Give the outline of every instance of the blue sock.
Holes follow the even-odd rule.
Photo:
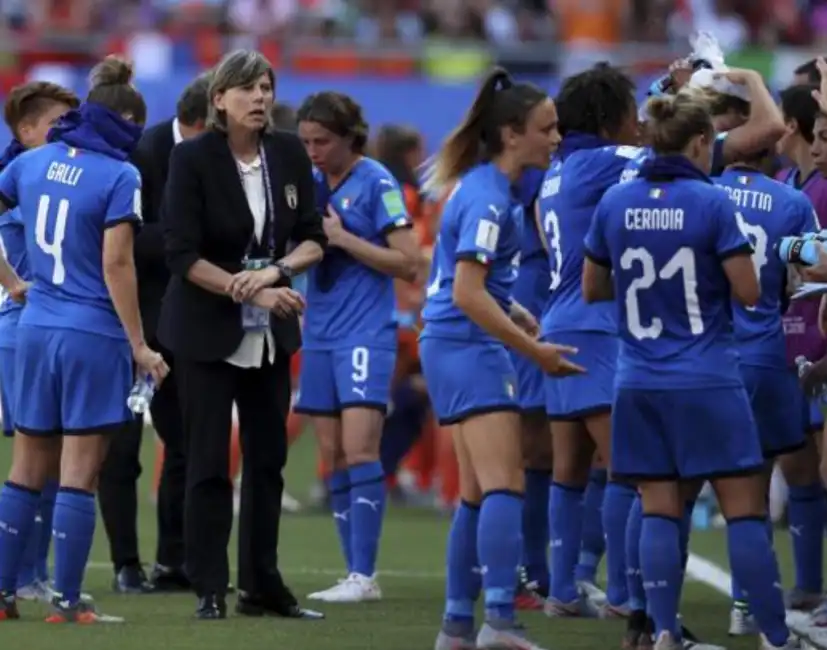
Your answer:
[[[523,496],[506,490],[486,493],[481,506],[477,541],[478,555],[483,574],[482,578],[485,602],[486,619],[497,619],[514,620],[514,600],[517,584],[517,571],[522,551],[522,532]]]
[[[610,605],[621,606],[627,603],[629,596],[626,577],[626,531],[630,510],[637,495],[636,490],[630,486],[614,482],[610,482],[607,486],[602,511],[602,522],[606,540],[607,600]]]
[[[632,611],[646,611],[646,593],[644,588],[640,565],[640,544],[643,520],[641,499],[637,495],[630,508],[626,531],[627,588],[629,596],[629,606]]]
[[[583,524],[583,506],[584,488],[567,486],[552,481],[550,490],[549,509],[549,517],[551,556],[550,567],[550,596],[561,603],[570,603],[578,599],[579,595],[575,582],[575,570],[580,552]]]
[[[351,521],[351,509],[350,478],[347,468],[333,471],[328,480],[328,484],[334,521],[339,539],[341,551],[346,563],[348,574],[352,571]]]
[[[822,554],[825,522],[824,517],[824,493],[820,482],[806,486],[790,486],[789,491],[788,516],[795,563],[795,586],[803,592],[820,594],[822,590],[823,555]]]
[[[649,611],[655,623],[655,633],[670,632],[675,639],[680,639],[680,626],[677,618],[680,596],[681,576],[682,572],[680,550],[680,520],[668,517],[644,515],[641,534],[640,549],[641,568]]]
[[[370,577],[375,574],[378,551],[386,499],[386,487],[381,463],[376,461],[352,466],[348,470],[351,487],[350,491],[351,503],[350,509],[352,556],[352,571],[359,574]]]
[[[539,592],[547,595],[549,575],[547,554],[548,536],[548,511],[550,471],[527,469],[525,473],[525,494],[523,520],[523,556],[522,563],[526,570],[528,580],[537,583]]]
[[[774,646],[783,647],[790,634],[785,622],[785,609],[777,561],[766,531],[766,521],[762,518],[741,518],[727,521],[727,531],[729,558],[732,574],[746,593],[750,610],[762,632]]]
[[[452,622],[463,621],[473,622],[475,604],[481,589],[481,585],[477,549],[477,537],[480,515],[480,507],[463,501],[455,511],[448,538],[447,551],[447,565],[446,598],[444,620]]]
[[[747,593],[741,587],[733,574],[731,582],[731,593],[733,605],[740,609],[749,610],[748,600],[749,601]],[[766,521],[766,529],[771,548],[773,548],[774,528],[771,520],[768,514]]]
[[[51,480],[46,483],[41,494],[41,499],[39,505],[39,510],[41,522],[41,529],[39,535],[37,557],[35,567],[36,578],[43,582],[48,582],[49,578],[49,571],[48,564],[51,539],[52,523],[55,503],[58,487],[58,481]]]
[[[590,473],[583,500],[583,510],[582,537],[578,563],[576,568],[575,577],[577,581],[595,582],[597,569],[605,549],[605,542],[602,515],[607,476],[607,470],[593,469]]]
[[[39,514],[36,510],[33,523],[28,535],[27,541],[23,555],[20,561],[20,565],[18,573],[17,586],[19,588],[31,585],[34,583],[37,577],[36,572],[36,565],[40,536],[44,534],[44,528]]]
[[[96,506],[94,494],[85,491],[61,487],[57,493],[52,526],[53,526],[55,561],[55,592],[61,596],[61,600],[67,601],[72,605],[77,603],[80,596],[82,583],[93,540],[96,522]]]
[[[18,576],[21,565],[34,525],[37,506],[40,497],[40,493],[7,481],[0,492],[0,592],[16,592],[18,585]]]

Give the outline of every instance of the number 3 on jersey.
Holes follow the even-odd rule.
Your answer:
[[[57,202],[56,215],[52,241],[48,242],[46,237],[47,225],[51,205],[51,196],[43,194],[39,199],[35,230],[36,243],[42,251],[53,258],[54,262],[52,281],[53,285],[62,285],[65,280],[65,269],[62,256],[62,246],[65,234],[69,209],[69,201],[63,198]]]
[[[560,235],[559,218],[554,210],[549,210],[545,215],[543,221],[543,228],[546,234],[547,238],[551,264],[551,280],[549,290],[554,291],[559,287],[561,280],[562,254]]]

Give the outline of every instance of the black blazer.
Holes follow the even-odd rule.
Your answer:
[[[169,119],[146,130],[132,155],[132,160],[142,176],[142,208],[143,226],[135,239],[135,260],[138,279],[138,292],[145,339],[151,342],[155,337],[163,296],[170,278],[170,274],[166,265],[162,225],[160,221],[160,206],[168,175],[170,154],[175,144],[173,130],[173,120]]]
[[[224,135],[213,130],[175,146],[170,159],[170,171],[161,209],[167,264],[172,275],[163,301],[158,334],[160,342],[179,356],[197,361],[218,361],[230,356],[238,347],[244,334],[241,324],[241,307],[229,298],[204,290],[186,279],[187,272],[196,261],[204,259],[233,274],[242,271],[242,260],[253,234],[254,222],[241,181],[237,165]],[[298,137],[285,131],[263,135],[263,143],[271,180],[275,210],[275,261],[283,257],[289,242],[297,244],[309,240],[326,245],[321,216],[316,207],[311,163]],[[301,346],[301,336],[297,317],[281,319],[271,316],[271,327],[278,349],[276,354],[292,354]]]

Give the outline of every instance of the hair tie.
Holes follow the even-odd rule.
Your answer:
[[[503,91],[513,87],[513,81],[511,77],[505,72],[497,81],[495,88],[496,91]]]

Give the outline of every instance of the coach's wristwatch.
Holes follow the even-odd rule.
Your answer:
[[[292,267],[285,263],[280,261],[276,261],[274,265],[279,271],[281,276],[287,279],[291,279],[294,277],[295,273]]]

